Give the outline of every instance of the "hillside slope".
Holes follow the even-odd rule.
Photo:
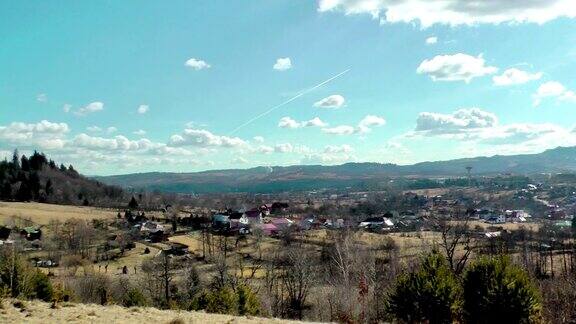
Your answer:
[[[4,301],[0,314],[0,323],[36,323],[40,324],[55,323],[106,323],[141,324],[152,323],[156,324],[181,323],[231,323],[246,324],[269,323],[302,323],[300,322],[265,318],[243,317],[195,312],[168,310],[161,310],[153,308],[146,308],[138,307],[126,308],[118,306],[103,306],[91,304],[75,304],[67,303],[60,305],[55,309],[51,308],[51,304],[38,301],[26,301],[22,302],[10,299]],[[20,305],[24,307],[15,307]]]
[[[334,166],[307,165],[303,166],[271,167],[259,167],[242,170],[219,170],[190,173],[147,173],[102,177],[96,178],[107,184],[172,192],[198,193],[219,192],[268,192],[294,190],[312,190],[320,188],[341,188],[350,187],[365,188],[393,177],[410,176],[438,177],[445,176],[465,176],[467,166],[472,166],[474,175],[490,175],[507,173],[520,174],[576,172],[576,147],[553,149],[537,154],[467,158],[447,161],[425,162],[412,165],[404,165],[369,163],[350,163]]]

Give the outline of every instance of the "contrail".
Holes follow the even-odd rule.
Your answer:
[[[271,108],[257,116],[240,125],[229,134],[232,135],[242,128],[261,118],[262,117],[267,115],[273,111],[287,104],[308,93],[336,79],[350,71],[350,68],[318,84],[312,87],[301,92],[295,96]]]

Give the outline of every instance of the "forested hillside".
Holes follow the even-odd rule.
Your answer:
[[[122,199],[123,191],[119,187],[107,185],[85,177],[75,170],[73,166],[57,165],[55,161],[49,159],[42,153],[34,152],[31,156],[20,155],[15,151],[11,160],[0,161],[0,200],[15,201],[33,201],[51,203],[79,205],[95,205],[102,206],[111,205]]]

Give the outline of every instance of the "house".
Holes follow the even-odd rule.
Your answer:
[[[310,216],[305,217],[299,221],[298,225],[300,229],[305,230],[309,230],[313,228],[315,221],[315,216],[312,215]]]
[[[42,231],[38,228],[34,227],[27,227],[23,229],[20,231],[21,236],[25,237],[28,241],[40,240],[42,235]]]
[[[229,215],[219,214],[215,214],[212,218],[212,229],[215,231],[229,231],[231,228],[231,222],[229,217],[231,217]]]
[[[287,218],[281,217],[283,218],[273,218],[271,221],[271,223],[275,225],[279,230],[283,230],[293,225],[294,223],[295,222]]]
[[[501,224],[506,223],[506,219],[504,215],[492,215],[485,220],[486,223],[493,224]]]
[[[145,221],[140,227],[140,231],[145,233],[149,233],[164,232],[164,226],[156,222],[150,221]]]
[[[531,215],[523,210],[506,210],[505,213],[507,221],[516,223],[521,222],[526,222],[528,218],[531,218]]]
[[[262,214],[260,210],[254,209],[252,210],[251,210],[244,212],[244,215],[248,222],[248,224],[252,225],[257,224],[261,224],[262,222]]]
[[[230,227],[233,228],[237,228],[246,226],[249,224],[249,220],[245,213],[235,212],[234,212],[229,215],[228,219],[230,222]]]
[[[359,227],[364,228],[372,229],[377,228],[390,228],[394,226],[394,224],[392,220],[388,218],[384,217],[370,217],[365,220],[359,224]]]
[[[271,223],[266,223],[268,224],[261,224],[257,227],[260,228],[263,232],[264,234],[270,236],[274,235],[278,235],[278,234],[280,231],[277,226]]]

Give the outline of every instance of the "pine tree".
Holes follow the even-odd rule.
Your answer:
[[[13,154],[12,161],[12,166],[14,170],[19,170],[20,168],[20,159],[18,150],[16,149]]]
[[[137,209],[138,207],[139,206],[137,201],[134,196],[133,196],[130,201],[128,205],[129,208],[132,209]]]

